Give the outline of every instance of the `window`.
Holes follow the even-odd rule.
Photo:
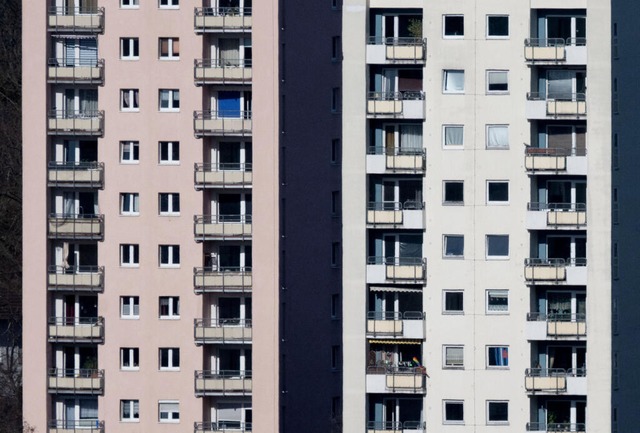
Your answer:
[[[164,60],[171,59],[179,59],[179,38],[159,38],[159,58]]]
[[[443,293],[443,312],[450,314],[461,314],[463,311],[463,291],[452,291],[444,290]]]
[[[120,89],[120,107],[121,111],[131,111],[135,112],[139,111],[139,89]]]
[[[499,367],[503,368],[508,367],[508,346],[487,346],[487,367]]]
[[[332,244],[331,257],[331,266],[334,267],[338,267],[340,266],[341,258],[341,249],[340,242],[333,242]]]
[[[443,70],[443,93],[464,93],[464,70]]]
[[[509,149],[509,142],[508,125],[487,125],[487,142],[486,147],[489,149],[497,148],[500,149]]]
[[[124,216],[130,216],[139,215],[139,193],[120,193],[120,214]]]
[[[343,0],[331,0],[332,9],[335,10],[339,10],[341,9],[342,1]]]
[[[339,216],[341,213],[341,198],[340,191],[332,191],[331,196],[331,210],[332,216]]]
[[[178,8],[179,6],[179,0],[159,0],[159,7],[162,8]]]
[[[180,160],[179,147],[180,149],[179,142],[159,142],[159,164],[178,164]]]
[[[139,422],[139,400],[120,400],[120,420],[126,422]]]
[[[487,93],[492,94],[504,94],[508,93],[508,71],[503,71],[491,70],[486,72],[487,88]]]
[[[341,108],[341,88],[337,87],[332,89],[331,111],[335,113],[340,112]]]
[[[487,15],[487,38],[496,39],[505,39],[509,37],[509,17],[506,15]]]
[[[175,401],[159,401],[158,406],[159,422],[164,423],[178,423],[180,419],[179,408],[179,402]]]
[[[464,258],[464,235],[444,235],[444,245],[443,258]]]
[[[459,401],[445,400],[443,403],[443,411],[444,413],[443,420],[445,424],[464,424],[464,414],[463,401]]]
[[[135,60],[139,59],[139,38],[125,37],[127,38],[120,38],[120,58],[123,60]]]
[[[121,370],[139,370],[139,348],[120,348],[120,366]]]
[[[341,60],[341,40],[340,36],[333,36],[332,39],[332,55],[331,57],[332,61],[337,62]]]
[[[508,297],[508,290],[502,290],[490,289],[486,291],[486,312],[489,314],[503,314],[508,313],[509,308]]]
[[[487,424],[508,424],[508,402],[504,401],[487,401]]]
[[[180,106],[179,102],[180,98],[178,89],[159,89],[159,110],[162,111],[176,112],[179,111]]]
[[[463,146],[463,125],[443,125],[443,148],[459,148]]]
[[[333,139],[332,141],[331,154],[331,163],[334,164],[338,164],[340,163],[341,143],[340,139]]]
[[[161,319],[176,319],[180,317],[179,309],[180,305],[179,297],[159,297],[159,315]]]
[[[180,195],[177,193],[159,193],[159,215],[180,215]]]
[[[464,368],[464,346],[443,346],[443,368]]]
[[[331,295],[331,318],[334,319],[338,319],[340,316],[340,295],[338,294],[335,294]]]
[[[464,15],[443,15],[443,37],[448,38],[462,38],[464,35]]]
[[[487,181],[487,204],[505,204],[509,202],[509,181]]]
[[[180,261],[180,249],[179,245],[159,245],[159,263],[160,267],[179,267]]]
[[[120,7],[123,8],[139,8],[139,0],[120,0]]]
[[[444,204],[462,204],[464,200],[463,189],[463,181],[444,181],[443,186],[443,200]]]
[[[331,349],[331,366],[332,370],[339,370],[341,362],[340,357],[340,346],[334,345]]]
[[[509,235],[486,235],[486,259],[507,259],[509,256]]]
[[[135,244],[120,244],[120,265],[124,267],[139,267],[139,245]]]
[[[139,161],[139,141],[120,141],[120,162],[124,164],[137,164]]]
[[[139,296],[120,296],[120,317],[124,319],[139,319]]]
[[[180,364],[180,348],[159,348],[159,370],[179,370]]]

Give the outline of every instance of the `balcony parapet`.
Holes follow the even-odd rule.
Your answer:
[[[526,62],[532,65],[537,64],[585,65],[587,61],[586,44],[586,38],[527,38],[524,43],[524,55]]]
[[[549,368],[551,369],[539,368],[530,368],[525,370],[525,388],[527,392],[532,393],[573,394],[583,394],[570,388],[576,388],[571,382],[573,379],[586,379],[586,369],[582,368],[575,369]],[[581,387],[586,391],[586,382],[583,380],[578,381],[583,383]]]
[[[530,202],[527,206],[528,213],[527,216],[527,229],[584,229],[587,223],[586,203],[550,203]]]
[[[542,324],[546,329],[541,332],[527,332],[529,339],[545,339],[542,337],[579,339],[587,336],[586,318],[586,314],[580,313],[557,313],[549,314],[532,312],[527,314],[527,321]],[[535,338],[536,336],[543,338]]]
[[[531,422],[526,424],[526,431],[554,433],[559,432],[568,433],[586,433],[586,424],[582,423],[543,423]]]
[[[242,8],[238,7],[196,7],[194,10],[194,29],[196,33],[217,32],[244,32],[249,31],[252,27],[252,7],[246,7]]]
[[[218,269],[210,267],[205,267],[201,268],[194,268],[194,285],[196,293],[216,293],[239,292],[246,292],[251,291],[252,285],[252,273],[250,267],[231,267]]]
[[[54,134],[77,135],[95,135],[102,136],[104,129],[104,111],[76,110],[77,111],[51,110],[48,115],[48,134]]]
[[[80,420],[66,419],[54,420],[50,420],[48,424],[48,433],[104,433],[104,421],[93,419],[82,419]]]
[[[369,202],[367,206],[367,224],[372,227],[387,227],[413,229],[425,229],[424,202],[412,201],[406,201],[404,202]]]
[[[79,239],[101,240],[104,236],[104,215],[86,214],[50,214],[48,225],[50,238]]]
[[[54,32],[79,32],[102,33],[104,30],[104,21],[105,7],[83,7],[51,6],[48,12],[48,30]]]
[[[385,422],[369,421],[367,424],[367,433],[376,433],[391,432],[395,433],[409,431],[417,433],[422,433],[426,431],[426,423],[419,421],[390,422]]]
[[[103,188],[104,184],[104,163],[100,162],[62,162],[52,161],[48,163],[48,186],[53,187],[57,187],[61,186],[70,187]]]
[[[251,343],[252,337],[252,323],[251,319],[232,318],[198,318],[194,320],[194,337],[196,344],[225,343]]]
[[[194,182],[196,189],[211,188],[217,187],[224,188],[250,188],[252,185],[252,163],[196,163],[194,166]]]
[[[53,368],[49,370],[48,379],[49,392],[53,392],[93,394],[102,394],[104,387],[104,370],[90,369],[61,369]]]
[[[104,266],[72,266],[50,265],[48,268],[48,286],[49,290],[79,291],[98,292],[102,292],[104,288]]]
[[[203,111],[194,111],[194,132],[196,137],[209,136],[242,136],[251,135],[252,131],[252,111],[238,111],[234,110],[222,111],[217,111],[205,110]]]
[[[77,342],[100,343],[104,341],[104,317],[50,317],[48,323],[48,329],[49,341],[54,342]]]
[[[367,314],[367,336],[375,338],[386,337],[406,338],[415,339],[424,339],[425,335],[424,329],[425,317],[425,313],[417,311],[396,312],[378,311],[369,311]]]
[[[586,93],[567,93],[547,95],[539,92],[527,92],[526,114],[528,119],[544,119],[571,118],[582,119],[586,118],[587,112]]]
[[[525,279],[528,284],[553,284],[586,285],[586,272],[587,262],[586,258],[557,259],[555,258],[548,259],[532,258],[526,258],[524,273]]]
[[[232,421],[222,421],[218,422],[194,422],[194,433],[208,432],[227,433],[243,433],[252,431],[252,423],[247,423]]]
[[[370,117],[400,118],[413,119],[424,119],[425,115],[425,94],[421,91],[402,91],[400,92],[369,92],[367,96],[367,115]]]
[[[197,241],[214,240],[237,239],[243,240],[252,238],[252,220],[251,215],[196,215],[194,218],[194,235]]]
[[[373,36],[368,38],[366,57],[367,63],[372,64],[398,63],[405,64],[424,64],[426,57],[426,39],[422,38],[404,37],[400,37],[396,38],[392,37],[377,37]]]
[[[197,396],[216,395],[250,395],[252,391],[252,372],[248,370],[204,370],[202,371],[195,371],[195,392]]]
[[[587,164],[586,163],[586,148],[580,149],[548,148],[542,148],[527,146],[525,149],[525,166],[526,170],[532,173],[551,174],[563,174],[586,175]]]
[[[418,148],[404,147],[391,149],[384,147],[370,146],[367,152],[367,173],[372,174],[400,173],[415,174],[421,174],[425,172],[426,168],[426,151],[423,147]]]
[[[426,258],[400,257],[391,257],[369,256],[367,263],[367,283],[371,284],[384,283],[424,284],[426,281]]]
[[[252,60],[230,59],[196,59],[194,62],[194,80],[197,85],[212,84],[251,84],[252,80]]]
[[[48,71],[47,79],[49,83],[66,83],[102,85],[104,82],[104,59],[91,60],[75,59],[54,58],[48,60]]]

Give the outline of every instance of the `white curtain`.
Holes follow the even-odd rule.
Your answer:
[[[421,125],[401,125],[400,130],[400,145],[401,149],[408,150],[406,149],[417,150],[422,149],[422,129]]]
[[[448,146],[463,145],[463,126],[445,126],[445,145]]]
[[[97,400],[92,399],[80,400],[80,419],[98,419],[98,405]]]
[[[487,147],[509,147],[508,130],[508,126],[504,125],[498,126],[489,126],[487,130]]]

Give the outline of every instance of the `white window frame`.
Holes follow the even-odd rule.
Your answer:
[[[123,267],[135,267],[135,268],[139,267],[139,244],[120,244],[120,266]],[[128,249],[128,254],[130,258],[130,261],[124,262],[125,250]],[[135,261],[136,254],[138,257],[138,262]]]
[[[159,267],[164,268],[176,268],[180,267],[180,245],[159,245],[158,250],[158,259]],[[166,255],[167,261],[163,263],[163,255]],[[173,256],[177,254],[177,257]],[[166,249],[166,253],[164,252]]]
[[[158,58],[161,60],[179,60],[180,58],[179,49],[180,51],[179,37],[160,37],[158,40]],[[163,41],[167,41],[167,55],[163,55],[162,50],[162,45]],[[176,54],[174,48],[177,44],[178,48],[177,52]]]
[[[464,37],[465,30],[464,25],[464,14],[444,14],[442,17],[442,38],[445,39],[463,39]],[[447,35],[446,32],[446,21],[448,17],[462,17],[463,19],[463,28],[462,35]]]
[[[464,425],[464,400],[443,400],[443,413],[442,417],[443,423],[444,424]],[[451,404],[462,405],[463,411],[463,413],[462,420],[448,420],[447,417],[446,412],[446,408],[448,404]]]
[[[139,101],[139,89],[120,89],[120,111],[125,112],[140,112]],[[128,94],[130,107],[125,107],[125,96]]]
[[[120,164],[139,164],[139,141],[120,141]],[[130,154],[129,155],[129,159],[126,158],[126,153]],[[138,159],[135,158],[137,152],[138,154]],[[126,150],[127,146],[130,149]]]
[[[159,164],[164,165],[176,165],[180,163],[180,157],[179,153],[180,147],[180,142],[176,141],[161,141],[158,145],[158,158]],[[163,146],[167,146],[167,159],[162,160],[162,150]],[[175,155],[177,152],[177,160]]]
[[[140,422],[139,409],[139,400],[135,399],[136,400],[130,399],[124,399],[120,401],[120,422]],[[130,416],[125,419],[124,413],[127,406],[129,410]],[[136,409],[135,411],[136,405],[138,408],[138,412],[136,415]]]
[[[120,296],[120,319],[135,320],[139,319],[139,313],[140,303],[139,296]],[[128,314],[124,309],[128,308]],[[137,314],[135,313],[137,309]]]
[[[486,289],[485,298],[485,313],[488,315],[504,315],[509,314],[509,290],[505,289]],[[506,295],[507,303],[506,309],[495,309],[491,308],[489,300],[493,294],[499,295]],[[503,297],[505,296],[498,296]]]
[[[443,259],[464,259],[464,235],[460,234],[443,234],[443,246],[442,255]],[[462,238],[463,244],[463,250],[461,255],[447,255],[447,242],[449,238]]]
[[[464,181],[460,180],[447,180],[443,181],[443,197],[442,201],[443,205],[464,205]],[[448,184],[452,184],[454,183],[458,183],[462,184],[463,192],[463,197],[462,201],[457,201],[447,200],[446,195],[446,185]]]
[[[120,60],[138,60],[139,58],[139,38],[135,37],[120,37]],[[128,46],[130,53],[131,54],[125,57],[124,52],[125,45],[129,45]],[[136,48],[136,40],[137,42],[137,46],[138,52],[135,54]]]
[[[139,366],[140,361],[139,352],[139,348],[135,347],[120,347],[120,370],[125,371],[139,371],[140,367]],[[126,360],[129,365],[125,365],[125,360]],[[137,364],[135,363],[137,358]]]
[[[139,0],[120,0],[120,8],[123,9],[139,9]]]
[[[486,347],[485,354],[486,360],[485,358],[486,368],[489,369],[509,369],[509,362],[510,364],[509,358],[510,358],[508,354],[507,358],[507,365],[502,366],[500,365],[490,365],[489,362],[489,350],[492,349],[496,348],[503,349],[507,348],[507,353],[509,353],[509,346],[507,345],[487,345]]]
[[[510,19],[509,15],[503,14],[487,14],[486,17],[486,39],[510,39]],[[491,35],[489,32],[489,20],[492,18],[507,18],[507,35]]]
[[[460,289],[445,289],[441,292],[443,293],[442,300],[442,310],[443,314],[450,315],[459,315],[464,314],[464,291]],[[462,294],[462,302],[463,306],[461,310],[448,310],[446,304],[447,306],[447,298],[446,300],[448,294]]]
[[[509,180],[486,180],[486,203],[489,205],[509,205],[510,195]],[[492,200],[490,196],[490,185],[494,184],[507,184],[507,200]]]
[[[159,215],[164,216],[180,216],[180,193],[158,193],[158,211]],[[163,210],[163,197],[166,196],[167,209]],[[177,199],[177,211],[174,207],[174,197],[178,198]]]
[[[180,416],[179,401],[173,400],[158,400],[158,423],[180,423]]]
[[[176,296],[159,296],[159,302],[158,306],[159,308],[158,312],[160,320],[175,320],[180,319],[180,297]],[[162,300],[167,298],[168,302],[168,314],[162,316]]]
[[[506,150],[510,148],[509,139],[509,124],[487,124],[486,127],[486,149]],[[507,137],[507,141],[508,141],[506,145],[492,145],[490,142],[491,133],[490,131],[495,128],[506,129]]]
[[[486,425],[509,425],[509,400],[486,400]],[[507,404],[507,420],[490,420],[490,406],[493,404]]]
[[[159,348],[158,353],[158,365],[160,371],[180,371],[180,349],[173,347],[171,348]],[[167,360],[168,362],[166,366],[162,366],[162,358],[163,351],[167,351]],[[178,354],[178,365],[173,365],[173,354],[176,350]]]
[[[443,350],[442,351],[442,369],[464,369],[464,345],[451,345],[447,344],[442,346]],[[449,349],[462,350],[462,362],[458,363],[448,362],[449,357],[448,354]]]
[[[139,216],[139,193],[130,193],[126,192],[124,193],[120,193],[120,216]],[[125,210],[125,205],[129,206],[129,210]]]
[[[510,236],[507,234],[487,234],[485,237],[485,256],[486,260],[508,260],[510,257]],[[490,245],[490,238],[498,238],[507,238],[507,255],[489,255]]]
[[[500,94],[504,95],[505,94],[509,94],[509,70],[486,70],[486,93],[491,95]],[[490,77],[493,75],[499,75],[497,74],[503,75],[501,74],[506,74],[506,86],[507,86],[506,90],[495,90],[490,89]]]
[[[163,9],[179,9],[179,0],[158,0],[158,8]]]
[[[465,94],[465,71],[462,69],[444,69],[442,76],[442,92],[445,94]],[[448,89],[448,75],[456,73],[462,73],[462,89]]]
[[[442,148],[447,150],[456,149],[462,149],[464,146],[464,126],[459,124],[446,124],[442,126]],[[456,144],[446,144],[447,138],[447,129],[460,129],[462,132],[462,143]]]
[[[180,89],[159,89],[158,94],[158,110],[161,112],[180,112]],[[162,107],[163,95],[165,92],[168,96],[168,107]],[[175,105],[177,102],[177,108]]]

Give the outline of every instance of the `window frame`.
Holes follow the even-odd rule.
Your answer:
[[[446,150],[458,150],[464,148],[464,125],[460,124],[442,124],[442,148]],[[447,129],[458,129],[462,130],[462,144],[446,144],[447,133]]]
[[[464,360],[464,345],[456,344],[446,344],[441,347],[443,348],[442,355],[442,369],[465,369]],[[462,362],[459,364],[451,364],[447,363],[448,357],[447,353],[448,349],[462,349]]]
[[[510,238],[509,234],[485,234],[485,260],[510,260]],[[490,238],[507,238],[507,255],[490,255]]]
[[[140,371],[140,364],[139,347],[120,347],[120,371]],[[128,359],[129,364],[134,364],[131,366],[125,366],[125,358],[129,358]],[[136,358],[137,360],[137,365],[136,362]]]
[[[509,425],[509,400],[486,400],[486,425]],[[493,404],[506,404],[507,406],[506,416],[506,420],[491,420],[491,413],[490,406]]]
[[[127,192],[120,192],[120,216],[140,216],[139,207],[139,193]],[[127,203],[130,210],[126,211],[125,208],[125,203]]]
[[[442,14],[442,39],[463,39],[465,32],[464,18],[464,14]],[[462,23],[462,35],[447,35],[447,18],[453,18],[456,17],[462,17],[463,22]]]
[[[485,90],[487,95],[505,95],[509,94],[510,90],[509,85],[509,70],[499,69],[490,69],[486,71],[485,77],[486,79],[486,86]],[[490,76],[498,74],[506,74],[506,90],[499,89],[501,90],[492,90],[490,87],[491,83],[490,82]]]
[[[159,371],[180,371],[180,347],[162,347],[158,349],[158,367]],[[167,364],[165,367],[163,364],[163,351],[167,352]],[[177,352],[177,365],[174,365],[174,355],[173,355],[176,350]]]
[[[167,193],[163,192],[158,194],[158,214],[161,216],[180,216],[180,194],[175,192]],[[163,197],[166,196],[167,209],[163,211]],[[177,202],[177,210],[173,209],[176,207],[176,200]]]
[[[500,39],[504,40],[510,38],[510,16],[507,14],[486,14],[486,39],[496,39],[500,40]],[[492,18],[507,18],[507,35],[490,35],[490,27],[489,20]]]
[[[158,112],[180,112],[180,89],[158,89]],[[162,95],[166,92],[168,96],[168,107],[162,107],[163,101]],[[174,105],[177,103],[177,106]]]
[[[158,59],[164,61],[176,61],[180,59],[180,37],[158,37]],[[162,44],[165,40],[167,44],[167,55],[163,56],[162,49]],[[177,44],[178,49],[176,54],[174,49]]]
[[[442,415],[443,424],[460,425],[464,425],[464,400],[447,399],[443,401],[443,417]],[[462,420],[449,420],[447,417],[447,407],[449,404],[453,405],[453,404],[462,406]]]
[[[139,9],[139,0],[120,0],[120,8],[123,9]],[[125,4],[125,2],[127,3],[129,4]]]
[[[180,296],[160,296],[158,304],[158,316],[160,320],[176,320],[180,319]],[[168,314],[164,315],[162,313],[162,302],[163,298],[168,300],[167,306]]]
[[[499,289],[491,288],[485,290],[485,314],[490,315],[509,315],[509,289]],[[501,294],[506,294],[507,302],[506,309],[490,309],[490,296],[492,293]]]
[[[180,268],[180,245],[172,244],[163,244],[158,246],[158,266],[161,268]],[[163,262],[163,255],[167,257],[167,262]],[[162,251],[166,248],[166,253]]]
[[[510,195],[509,180],[486,180],[486,205],[508,205],[510,202]],[[507,200],[492,200],[490,196],[491,196],[490,191],[490,185],[506,184],[507,188]]]
[[[510,148],[509,131],[509,124],[487,124],[485,129],[486,137],[485,146],[487,150],[507,150]],[[489,141],[490,135],[490,130],[494,128],[505,128],[507,132],[507,140],[508,142],[506,146],[502,146],[490,145]]]
[[[486,369],[503,369],[501,370],[509,369],[509,345],[486,345],[485,355]],[[491,349],[499,349],[502,353],[506,348],[507,354],[506,361],[506,365],[490,365],[490,358],[489,353]],[[504,360],[504,355],[500,357]]]
[[[140,422],[139,404],[139,400],[135,399],[120,399],[120,422]],[[129,406],[130,417],[125,418],[124,414],[125,412],[125,406]],[[135,410],[136,406],[138,407],[138,411]]]
[[[466,86],[465,85],[465,69],[443,69],[442,78],[442,94],[464,94]],[[447,84],[448,80],[447,79],[448,74],[452,74],[453,73],[462,73],[462,90],[449,90]]]
[[[464,234],[443,234],[443,242],[442,259],[464,259]],[[447,242],[449,238],[462,238],[462,254],[459,255],[447,254]]]
[[[442,204],[448,206],[452,205],[457,206],[464,205],[464,180],[443,180],[443,195]],[[447,184],[462,184],[462,201],[447,200]]]
[[[180,164],[180,141],[159,141],[158,144],[158,163],[161,165],[176,165]],[[168,159],[162,159],[163,149],[164,145],[168,146],[166,152]],[[177,153],[177,160],[176,158]]]
[[[120,267],[131,268],[137,268],[140,266],[139,253],[139,244],[120,244]],[[131,260],[127,262],[124,261],[125,255],[125,249],[129,249],[128,254],[130,256]],[[135,260],[137,255],[137,261]]]
[[[140,112],[140,105],[139,101],[140,95],[139,89],[133,88],[128,88],[124,89],[120,89],[120,112]],[[129,94],[128,95],[130,100],[131,107],[125,107],[125,95]]]
[[[120,141],[120,164],[139,164],[139,141],[129,140]],[[127,146],[131,147],[128,152],[130,156],[130,159],[125,159],[125,147]]]
[[[139,55],[140,48],[139,43],[139,37],[120,37],[120,60],[129,61],[134,61],[139,60],[140,56]],[[125,44],[128,45],[128,49],[130,53],[127,57],[124,53],[125,51]]]
[[[161,9],[178,9],[180,8],[179,1],[180,0],[158,0],[158,8]],[[163,6],[163,3],[167,3],[165,4]]]
[[[442,301],[442,313],[446,315],[460,315],[464,314],[464,290],[460,289],[443,289],[442,294],[443,292]],[[451,310],[447,309],[447,294],[458,294],[462,296],[462,309],[458,310]]]
[[[180,410],[179,401],[175,400],[158,400],[158,423],[164,423],[175,424],[180,422]],[[174,409],[163,412],[162,405],[171,405]],[[164,413],[166,413],[166,418],[162,418]]]
[[[140,308],[140,296],[120,296],[120,318],[126,320],[136,320],[140,318],[139,310]],[[130,314],[125,314],[125,306],[129,306]],[[138,314],[135,314],[136,306],[138,310]]]

